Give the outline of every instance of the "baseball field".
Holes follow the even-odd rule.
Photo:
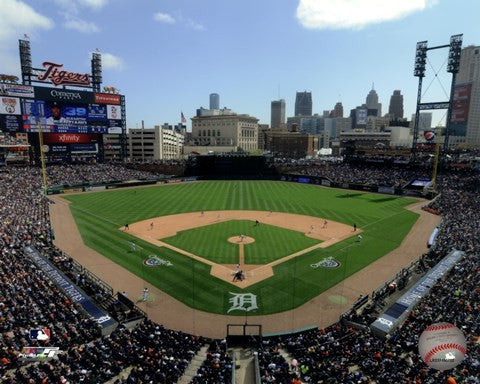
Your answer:
[[[416,200],[393,196],[324,188],[317,186],[283,182],[257,181],[209,181],[126,189],[63,196],[71,202],[70,208],[85,244],[159,289],[190,307],[210,313],[234,315],[265,315],[295,309],[398,247],[418,218],[418,214],[404,208]],[[232,282],[237,263],[245,274],[245,281]]]

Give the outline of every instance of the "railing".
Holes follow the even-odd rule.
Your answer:
[[[231,380],[231,384],[236,384],[236,356],[235,352],[232,352],[232,365]]]
[[[117,313],[112,313],[112,304],[118,300],[115,296],[113,288],[97,276],[68,255],[68,254],[62,251],[62,257],[68,259],[72,266],[72,268],[67,271],[63,271],[77,286],[79,283],[77,276],[84,279],[88,283],[99,287],[102,292],[101,298],[96,295],[93,297],[98,304],[115,318],[117,317]],[[136,314],[133,316],[127,316],[123,319],[115,319],[123,324],[142,319],[147,317],[146,313],[135,305],[133,305],[129,312]]]
[[[260,365],[259,366],[258,352],[254,352],[254,364],[255,380],[255,384],[261,384]]]

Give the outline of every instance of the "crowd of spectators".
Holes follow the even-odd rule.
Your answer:
[[[396,166],[384,166],[364,164],[361,166],[355,164],[320,161],[316,161],[309,165],[285,164],[278,169],[282,172],[308,176],[323,177],[339,183],[351,183],[369,185],[396,187],[402,187],[415,178],[429,178],[431,175],[431,169],[419,169],[418,167]]]
[[[23,252],[25,246],[32,245],[68,274],[74,261],[65,258],[53,244],[48,211],[48,199],[42,195],[42,180],[39,170],[35,168],[0,168],[0,327],[2,331],[0,339],[0,382],[8,384],[65,383],[101,383],[115,376],[125,368],[133,367],[125,383],[175,383],[183,373],[192,357],[206,341],[201,338],[167,329],[147,320],[129,330],[120,325],[110,336],[102,336],[99,325],[81,311],[78,305],[71,302],[41,270]],[[97,181],[135,179],[149,175],[121,167],[98,165],[80,165],[79,168],[68,166],[56,166],[48,172],[50,184],[79,183],[86,181]],[[61,352],[58,357],[43,363],[24,363],[19,355],[24,347],[40,347],[54,344]],[[81,274],[74,281],[89,292],[95,299],[101,299],[103,287],[91,285]],[[29,340],[29,331],[37,328],[50,330],[50,337],[47,341]]]
[[[92,183],[90,182],[101,183],[114,182],[132,180],[154,178],[157,174],[151,170],[147,171],[132,168],[128,168],[122,164],[106,163],[104,164],[61,164],[49,166],[47,174],[48,178],[48,183],[50,186],[57,185],[76,185],[84,183]]]
[[[194,377],[191,382],[191,384],[218,384],[231,383],[232,375],[232,359],[230,353],[227,352],[227,348],[226,339],[220,341],[216,340],[211,342],[208,349],[206,358]]]
[[[0,168],[0,327],[2,331],[0,342],[0,382],[9,384],[30,383],[99,383],[116,376],[127,367],[133,367],[127,379],[120,380],[116,383],[175,383],[185,370],[189,362],[206,340],[171,330],[147,320],[130,330],[120,326],[110,336],[101,336],[99,326],[80,311],[23,253],[25,245],[33,245],[43,253],[57,259],[59,266],[69,270],[69,261],[55,253],[49,219],[47,198],[41,194],[42,180],[38,168]],[[452,376],[459,383],[480,383],[480,369],[478,337],[480,333],[480,239],[480,176],[465,172],[443,174],[439,181],[440,195],[428,206],[442,215],[441,231],[427,257],[432,261],[437,262],[455,248],[467,253],[446,278],[450,284],[440,283],[433,287],[427,298],[412,311],[405,323],[385,340],[373,336],[368,330],[353,329],[339,322],[327,328],[264,340],[258,353],[263,381],[267,383],[442,383]],[[441,321],[452,322],[466,333],[468,344],[467,359],[452,371],[442,372],[429,369],[417,355],[418,337],[426,326]],[[424,176],[423,171],[412,169],[387,172],[383,169],[332,163],[303,168],[304,174],[328,177],[334,181],[391,185],[402,185],[411,178]],[[153,174],[114,165],[98,165],[55,166],[48,170],[49,185],[147,178]],[[17,354],[26,345],[41,346],[42,342],[28,340],[28,329],[43,327],[51,330],[51,341],[62,350],[57,359],[20,367]],[[222,342],[213,342],[210,347],[207,359],[193,380],[194,384],[228,382],[232,364]],[[280,348],[287,351],[293,359],[287,363],[279,352]]]
[[[435,244],[425,257],[436,263],[454,249],[466,251],[466,255],[449,273],[444,279],[434,286],[428,295],[409,315],[404,324],[384,340],[372,335],[368,328],[356,329],[344,325],[340,322],[324,329],[267,340],[259,353],[263,383],[269,382],[290,384],[298,380],[302,383],[444,383],[480,383],[480,347],[478,343],[480,332],[480,236],[480,175],[461,173],[451,173],[441,176],[439,186],[441,194],[428,206],[441,214],[443,221]],[[421,359],[418,353],[418,341],[421,333],[427,326],[438,322],[451,322],[462,330],[467,339],[467,355],[463,362],[451,371],[443,372],[429,368]],[[296,363],[286,368],[284,358],[277,352],[280,348],[286,349]]]

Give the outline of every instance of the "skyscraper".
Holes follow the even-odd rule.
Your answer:
[[[279,100],[275,100],[271,102],[271,128],[274,129],[279,129],[285,127],[285,102],[284,98]]]
[[[340,117],[344,118],[343,117],[343,112],[344,114],[343,107],[343,106],[341,102],[337,102],[335,105],[333,110],[331,114],[331,117],[335,118]]]
[[[366,103],[367,109],[373,110],[377,110],[377,112],[376,116],[382,116],[382,105],[383,104],[379,103],[378,95],[372,85],[372,89],[369,93],[366,98]]]
[[[401,91],[399,90],[394,90],[394,91],[390,99],[389,112],[390,115],[393,115],[394,119],[399,119],[403,118],[404,113],[403,104],[403,95],[401,95]]]
[[[469,46],[461,50],[461,54],[459,71],[456,77],[450,129],[450,135],[459,137],[454,141],[449,142],[453,144],[456,140],[457,144],[463,142],[469,146],[476,146],[480,145],[480,104],[478,100],[480,100],[480,46]]]
[[[432,129],[432,112],[420,112],[419,115],[419,120],[418,127],[419,131],[428,131]],[[415,118],[415,114],[412,114],[412,124],[414,124]]]
[[[312,116],[312,97],[311,92],[305,92],[307,91],[303,92],[297,92],[296,94],[295,109],[295,116]]]
[[[220,109],[220,107],[219,94],[215,93],[211,93],[209,96],[210,100],[210,109]]]

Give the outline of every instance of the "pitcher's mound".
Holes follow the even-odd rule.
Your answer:
[[[228,238],[228,240],[230,243],[239,244],[249,244],[254,242],[255,240],[254,238],[246,236],[243,236],[243,240],[239,234],[239,236],[235,236]]]

